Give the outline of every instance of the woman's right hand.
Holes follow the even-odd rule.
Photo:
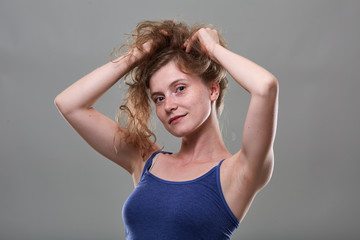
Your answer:
[[[154,45],[157,45],[153,39],[150,39],[142,45],[140,49],[137,47],[135,47],[129,50],[127,54],[125,54],[126,57],[127,55],[130,59],[132,63],[136,65],[139,62],[146,56],[149,54],[151,54],[151,51],[155,49],[153,49]],[[168,32],[164,30],[160,30],[161,34],[165,37],[169,37],[169,33]]]
[[[152,41],[148,41],[142,45],[142,48],[140,49],[137,47],[135,47],[129,50],[124,56],[129,60],[129,64],[133,66],[136,66],[146,55],[150,53],[152,45]]]

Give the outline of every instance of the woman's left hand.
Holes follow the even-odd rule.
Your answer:
[[[213,29],[209,28],[201,28],[190,38],[184,43],[185,51],[187,53],[191,52],[191,48],[195,41],[198,40],[202,48],[205,52],[212,60],[216,61],[216,60],[214,56],[214,51],[215,47],[219,44],[219,37],[217,31]]]

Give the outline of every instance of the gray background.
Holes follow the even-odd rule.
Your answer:
[[[276,75],[280,83],[279,121],[275,147],[276,163],[272,181],[258,196],[232,239],[358,239],[360,207],[359,177],[360,133],[359,121],[360,59],[360,1],[352,1],[206,1],[8,1],[0,0],[0,239],[125,239],[121,213],[122,205],[133,188],[131,179],[126,172],[91,149],[69,126],[58,113],[53,103],[55,96],[76,80],[109,60],[109,54],[141,20],[178,19],[191,23],[198,22],[212,23],[219,27],[227,40],[230,49],[260,64]],[[232,81],[226,99],[226,104],[221,122],[226,143],[232,153],[239,149],[243,123],[249,101],[249,95]],[[121,101],[121,90],[117,84],[95,105],[99,111],[113,118]],[[157,124],[158,137],[167,150],[176,151],[179,141],[167,135],[161,125]]]

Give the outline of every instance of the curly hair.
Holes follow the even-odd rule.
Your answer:
[[[152,110],[149,94],[149,83],[153,74],[168,63],[172,61],[177,64],[181,71],[198,75],[206,83],[214,81],[218,82],[220,86],[219,96],[216,103],[217,114],[220,115],[222,111],[224,94],[228,83],[225,70],[221,65],[210,59],[208,55],[202,49],[199,42],[195,42],[189,53],[185,53],[183,46],[184,42],[194,34],[201,28],[210,26],[201,24],[190,26],[182,22],[176,22],[168,19],[164,21],[144,21],[139,23],[131,36],[130,42],[121,46],[131,49],[137,48],[146,54],[142,59],[138,61],[132,70],[125,75],[125,82],[128,86],[128,91],[126,95],[124,103],[120,106],[117,116],[117,122],[125,127],[124,138],[126,143],[131,145],[140,150],[143,156],[154,150],[156,140],[156,136],[149,128],[149,122]],[[143,49],[143,45],[151,40],[151,49],[147,52]],[[224,39],[220,36],[220,45],[226,47]],[[123,124],[121,124],[121,119],[125,119]]]

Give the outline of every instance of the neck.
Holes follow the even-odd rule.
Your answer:
[[[217,159],[226,158],[231,156],[224,143],[222,137],[216,113],[216,111],[212,111],[208,119],[204,122],[200,128],[190,135],[182,138],[181,148],[178,154],[177,154],[180,159],[186,159],[186,161],[208,161],[211,159]]]

